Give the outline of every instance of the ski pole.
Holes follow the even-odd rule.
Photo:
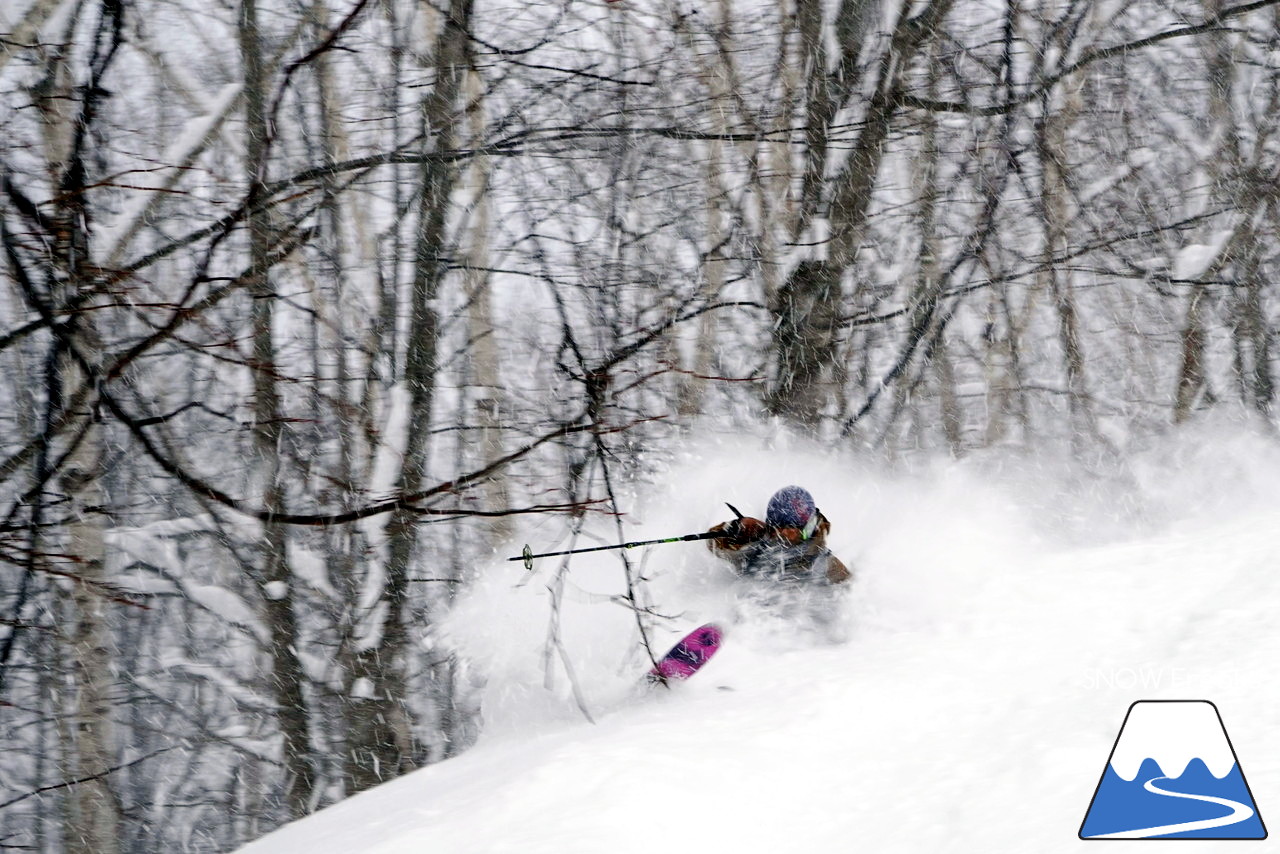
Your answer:
[[[577,554],[607,550],[628,549],[650,545],[722,538],[728,535],[722,532],[705,532],[697,534],[692,534],[675,537],[631,542],[620,544],[575,549],[533,554],[531,548],[527,543],[520,555],[507,558],[508,561],[524,560],[525,569],[532,569],[532,561],[539,558]]]
[[[523,560],[526,570],[531,570],[533,560],[540,558],[601,551],[605,550],[628,549],[650,545],[724,538],[730,536],[727,532],[706,532],[667,538],[631,542],[620,544],[591,547],[534,554],[529,545],[525,545],[521,555],[506,558],[510,561]],[[743,518],[735,508],[734,512],[739,518]]]

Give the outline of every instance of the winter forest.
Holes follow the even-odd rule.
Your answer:
[[[517,552],[531,523],[548,549],[624,542],[632,494],[662,469],[652,462],[707,434],[778,436],[893,467],[917,458],[1058,452],[1109,470],[1134,446],[1209,418],[1273,424],[1280,191],[1280,2],[1186,0],[2,0],[0,25],[0,850],[52,852],[224,852],[350,795],[467,750],[484,724],[468,662],[432,640],[432,631],[485,567]],[[639,631],[653,618],[642,574],[621,563]],[[715,509],[689,508],[694,532]]]

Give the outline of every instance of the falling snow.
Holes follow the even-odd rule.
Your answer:
[[[973,0],[672,0],[231,1],[5,0],[0,5],[0,850],[162,852],[288,851],[1051,850],[1071,844],[1108,736],[1132,699],[1202,695],[1228,714],[1262,812],[1280,799],[1268,665],[1274,659],[1276,439],[1280,43],[1275,4]],[[628,542],[695,535],[802,483],[833,525],[827,542],[857,578],[837,591],[738,579],[698,541],[622,548]],[[638,679],[681,633],[710,620],[730,628],[724,653],[678,692],[641,697]]]

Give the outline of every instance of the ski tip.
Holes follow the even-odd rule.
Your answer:
[[[726,635],[726,631],[723,626],[718,623],[712,622],[704,625],[695,630],[700,640],[706,645],[717,645],[721,643]]]

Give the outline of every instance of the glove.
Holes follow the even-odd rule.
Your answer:
[[[742,519],[735,519],[725,524],[724,529],[724,541],[728,544],[739,547],[746,544],[749,539],[746,528]]]
[[[722,535],[712,540],[722,548],[737,550],[759,538],[765,529],[764,523],[749,517],[745,517],[714,526],[709,532]]]

